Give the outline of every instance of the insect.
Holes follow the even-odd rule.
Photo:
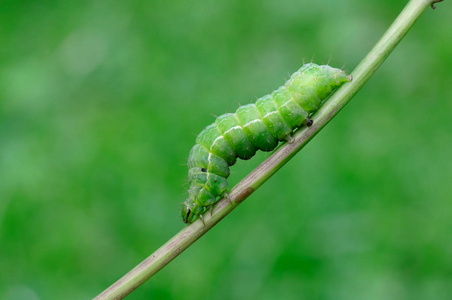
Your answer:
[[[227,179],[230,174],[229,167],[235,164],[237,158],[246,160],[254,156],[257,150],[268,151],[274,150],[280,141],[293,141],[292,134],[295,129],[304,126],[312,126],[312,121],[309,117],[316,112],[323,102],[327,98],[342,84],[353,79],[340,69],[334,68],[327,65],[317,65],[313,63],[304,64],[297,72],[296,71],[284,85],[271,93],[258,99],[255,104],[240,106],[235,113],[229,113],[219,116],[214,123],[208,126],[197,136],[196,143],[191,150],[188,159],[188,178],[190,186],[188,193],[188,197],[183,204],[181,215],[184,223],[189,224],[199,218],[216,203],[223,196],[227,197],[228,184]]]

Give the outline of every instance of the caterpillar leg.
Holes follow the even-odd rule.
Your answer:
[[[283,139],[285,140],[290,144],[292,144],[295,140],[291,134],[289,134]]]
[[[313,120],[308,118],[306,118],[304,122],[303,120],[303,124],[307,126],[308,127],[312,126],[313,124]]]
[[[203,215],[199,215],[199,217],[202,222],[204,226],[206,226]]]
[[[233,204],[230,198],[228,193],[224,193],[224,197],[232,206]]]

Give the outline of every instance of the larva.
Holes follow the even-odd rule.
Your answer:
[[[255,103],[239,107],[235,113],[230,113],[219,116],[214,123],[208,126],[197,136],[196,143],[191,150],[188,159],[188,178],[190,186],[188,193],[188,197],[183,204],[182,213],[182,220],[188,224],[199,218],[221,198],[226,194],[228,187],[227,179],[230,173],[229,167],[235,164],[237,157],[246,160],[254,156],[257,150],[272,151],[280,141],[289,141],[294,130],[304,125],[310,126],[312,122],[308,117],[316,112],[326,98],[343,83],[351,81],[351,77],[340,69],[333,68],[327,65],[318,65],[311,63],[304,65],[296,72],[290,78],[284,85],[270,94],[260,98]]]

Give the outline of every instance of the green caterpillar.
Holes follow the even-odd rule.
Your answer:
[[[189,196],[183,204],[182,217],[184,223],[190,223],[199,218],[222,197],[227,195],[228,184],[227,179],[230,173],[229,167],[235,164],[237,157],[246,160],[254,156],[257,150],[268,151],[275,149],[279,141],[291,141],[291,135],[294,130],[304,125],[311,126],[312,122],[308,117],[316,112],[326,98],[343,83],[352,80],[343,70],[324,65],[320,66],[312,63],[304,65],[281,87],[270,94],[258,99],[255,104],[240,106],[235,113],[230,113],[219,116],[214,123],[206,127],[198,136],[188,158],[188,178],[190,185],[188,192]]]

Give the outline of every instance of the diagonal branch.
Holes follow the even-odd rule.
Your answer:
[[[410,0],[403,10],[383,36],[352,73],[353,81],[344,85],[331,96],[313,117],[314,124],[310,127],[305,127],[295,133],[293,143],[286,143],[280,147],[267,159],[233,188],[229,195],[230,201],[223,199],[216,205],[212,215],[207,213],[204,219],[205,225],[199,220],[184,228],[159,249],[94,299],[122,299],[151,277],[208,231],[258,188],[296,154],[344,107],[375,72],[388,56],[428,6],[434,7],[434,3],[444,0]]]

